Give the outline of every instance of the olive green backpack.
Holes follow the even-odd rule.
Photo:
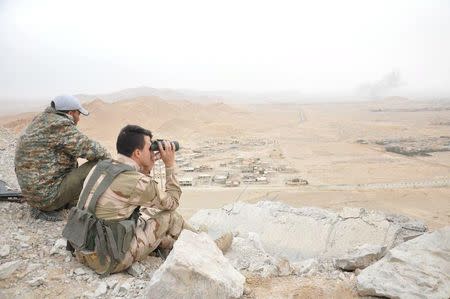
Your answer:
[[[63,231],[63,237],[67,239],[68,243],[68,248],[71,247],[75,250],[82,251],[95,251],[99,258],[101,264],[104,265],[106,261],[106,256],[110,256],[111,262],[109,269],[105,275],[109,275],[116,265],[122,260],[130,245],[134,232],[137,218],[139,218],[138,207],[129,219],[120,221],[107,221],[99,219],[95,216],[95,208],[98,200],[120,173],[127,171],[134,171],[135,169],[128,165],[120,163],[113,163],[112,160],[103,160],[98,163],[87,183],[84,187],[77,205],[70,210],[67,223]],[[91,191],[96,183],[103,174],[104,177],[96,189],[86,210],[84,207]]]

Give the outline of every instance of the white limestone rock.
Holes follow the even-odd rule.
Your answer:
[[[35,287],[43,285],[45,282],[45,277],[46,279],[45,275],[43,276],[35,277],[28,281],[29,286]]]
[[[382,296],[392,298],[450,298],[450,225],[434,232],[425,234],[412,240],[403,243],[389,251],[382,259],[361,271],[357,278],[357,285],[358,293],[363,296]]]
[[[65,251],[66,246],[67,242],[67,240],[63,238],[57,239],[53,246],[50,250],[50,255],[59,254],[63,254]]]
[[[10,246],[8,245],[4,245],[0,247],[0,257],[7,257],[10,253]]]
[[[276,258],[266,253],[262,245],[258,234],[250,232],[247,237],[235,237],[231,247],[225,255],[237,270],[248,272],[262,277],[277,276],[289,275],[292,271],[288,261]]]
[[[292,266],[294,269],[294,273],[299,276],[308,275],[312,275],[316,274],[319,270],[319,263],[317,259],[312,258],[302,261],[293,263]]]
[[[336,267],[348,271],[352,271],[356,269],[363,269],[380,259],[383,255],[387,247],[378,245],[365,244],[348,251],[346,254],[339,258],[334,259],[334,263]]]
[[[5,279],[11,276],[20,266],[21,265],[21,261],[17,260],[16,261],[12,261],[4,263],[0,265],[0,280]]]
[[[75,275],[79,276],[81,275],[85,275],[86,273],[86,272],[83,268],[79,267],[77,268],[73,271]]]
[[[108,286],[106,282],[100,282],[97,287],[97,288],[94,293],[94,297],[99,297],[105,295],[107,292]]]
[[[145,271],[145,269],[139,262],[135,262],[127,269],[127,273],[134,277],[140,278],[141,277],[142,277]]]
[[[270,201],[262,201],[255,204],[237,202],[227,205],[220,209],[200,210],[190,219],[190,223],[197,227],[207,227],[210,235],[214,238],[228,231],[233,231],[243,235],[254,232],[260,236],[264,250],[272,256],[285,258],[292,262],[302,261],[311,258],[339,258],[352,248],[366,244],[385,246],[389,248],[409,238],[415,237],[426,231],[426,227],[421,223],[402,216],[388,215],[375,211],[371,211],[361,208],[345,208],[339,213],[323,209],[307,207],[303,208],[293,208],[283,203]]]
[[[243,295],[245,277],[236,270],[217,247],[212,239],[205,233],[196,234],[190,231],[184,230],[180,235],[167,259],[161,267],[156,271],[151,280],[147,292],[147,298],[237,298]]]

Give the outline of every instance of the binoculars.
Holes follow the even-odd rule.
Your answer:
[[[153,141],[152,142],[150,148],[151,151],[159,151],[159,150],[158,142],[161,142],[162,148],[165,149],[165,144],[162,142],[167,140],[159,139],[158,139]],[[172,143],[173,143],[175,147],[175,151],[178,151],[180,147],[178,142],[176,141],[168,141]]]

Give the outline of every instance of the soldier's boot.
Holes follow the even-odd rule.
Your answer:
[[[32,217],[35,219],[40,219],[42,220],[54,222],[61,221],[63,220],[63,216],[61,215],[60,211],[42,211],[36,208],[32,207],[31,206],[30,213],[31,217]]]
[[[220,237],[214,241],[219,249],[221,250],[224,255],[227,251],[228,251],[232,244],[233,239],[233,235],[231,232],[227,232]]]

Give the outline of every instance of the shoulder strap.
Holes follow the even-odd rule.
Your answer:
[[[103,173],[103,169],[105,168],[105,163],[107,162],[111,162],[111,160],[105,160],[98,162],[96,166],[95,165],[94,170],[88,181],[85,186],[82,190],[77,206],[77,208],[82,209],[80,210],[84,209],[85,204],[90,193],[90,192],[95,184]]]
[[[83,209],[89,195],[92,189],[100,177],[100,176],[105,175],[104,177],[96,189],[90,201],[87,209],[91,214],[95,215],[95,207],[99,198],[107,189],[112,183],[115,178],[122,172],[135,170],[133,167],[122,163],[115,163],[111,160],[103,160],[98,163],[84,189],[82,193],[78,204],[78,208]]]

